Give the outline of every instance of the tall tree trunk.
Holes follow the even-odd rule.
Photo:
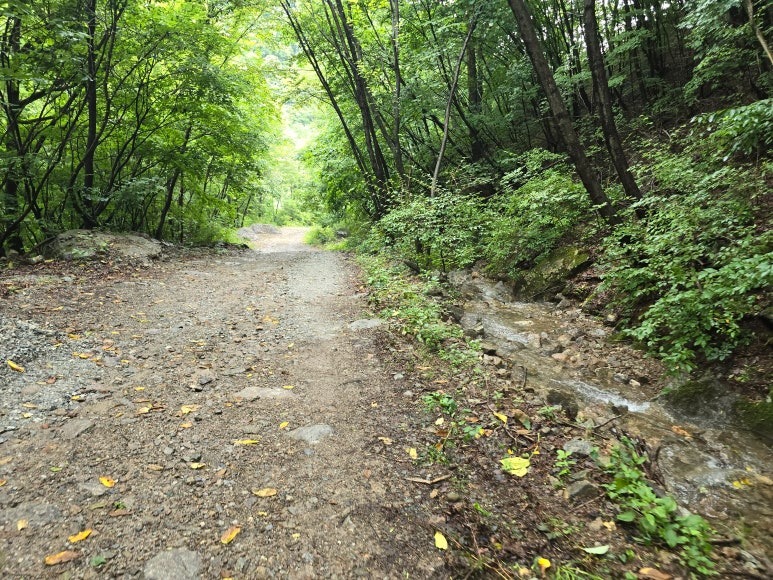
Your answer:
[[[595,10],[595,0],[584,0],[584,24],[586,47],[595,90],[599,101],[598,110],[606,145],[619,178],[628,197],[632,199],[641,199],[641,193],[635,180],[630,171],[628,162],[616,125],[613,112],[607,74],[601,49]]]
[[[480,135],[480,131],[478,127],[482,110],[482,88],[478,73],[477,54],[477,48],[475,40],[472,36],[470,39],[470,46],[467,51],[467,60],[468,104],[471,115],[469,129],[469,133],[471,153],[471,161],[474,163],[483,159],[485,155],[485,145]],[[469,25],[474,27],[474,22]]]
[[[12,75],[8,75],[5,85],[6,93],[3,105],[6,118],[6,131],[5,146],[11,154],[10,166],[5,177],[4,199],[0,207],[2,211],[2,221],[3,231],[0,240],[0,254],[4,253],[4,245],[7,244],[8,249],[23,253],[23,244],[20,232],[19,207],[18,191],[19,187],[19,175],[23,168],[25,152],[19,131],[19,118],[22,107],[20,100],[19,83]],[[4,68],[10,69],[12,56],[20,50],[22,20],[18,15],[10,18],[9,32],[4,40],[2,53],[0,62]]]
[[[570,119],[569,114],[542,49],[530,14],[523,0],[508,0],[509,4],[517,22],[520,34],[525,47],[547,99],[558,128],[569,155],[592,202],[598,209],[599,214],[610,224],[620,223],[619,217],[603,190],[597,176],[592,168]]]
[[[96,8],[97,0],[87,0],[86,4],[87,28],[87,74],[85,82],[85,96],[87,115],[87,131],[86,146],[84,156],[84,178],[81,198],[83,226],[87,229],[96,228],[97,222],[94,213],[94,192],[95,172],[94,161],[97,145],[97,89],[95,43],[96,29]]]
[[[164,204],[155,233],[155,237],[160,240],[162,239],[165,222],[173,201],[174,193],[178,180],[182,176],[181,163],[180,159],[166,183]],[[186,128],[184,135],[183,141],[180,148],[180,157],[184,156],[188,146],[193,126],[190,123]]]
[[[401,131],[401,87],[403,80],[401,75],[400,60],[400,46],[399,41],[400,21],[399,0],[390,0],[392,37],[393,65],[395,75],[393,101],[393,118],[392,145],[395,168],[402,182],[405,172],[402,147],[400,139]]]

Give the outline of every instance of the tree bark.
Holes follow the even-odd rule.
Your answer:
[[[433,175],[430,191],[430,197],[434,197],[436,190],[437,182],[441,165],[447,144],[450,121],[450,117],[451,109],[458,82],[460,71],[468,44],[476,26],[477,18],[474,17],[470,24],[458,58],[454,73],[446,106],[443,127],[443,135],[441,141],[440,148]]]
[[[523,0],[508,0],[509,4],[517,22],[520,34],[541,86],[547,97],[550,108],[569,155],[592,202],[601,216],[610,224],[616,224],[620,222],[618,215],[604,192],[573,126],[566,106],[562,98],[540,43],[530,14]]]
[[[87,229],[93,229],[97,224],[93,209],[93,201],[95,174],[94,159],[97,146],[97,88],[95,47],[96,25],[96,8],[97,0],[87,0],[86,5],[87,27],[87,72],[85,82],[85,96],[87,115],[87,131],[86,146],[84,156],[84,178],[81,198],[83,226]]]
[[[613,112],[607,74],[601,49],[595,10],[595,0],[584,0],[584,24],[586,47],[595,90],[599,103],[598,112],[601,123],[606,145],[619,178],[627,196],[632,199],[637,200],[641,198],[641,192],[630,170],[629,165],[616,125]]]

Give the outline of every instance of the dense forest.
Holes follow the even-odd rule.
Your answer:
[[[524,275],[568,247],[578,247],[578,268],[593,264],[603,284],[594,292],[621,315],[628,333],[676,370],[692,370],[706,360],[724,360],[750,336],[751,322],[769,323],[772,237],[768,228],[773,134],[773,6],[765,0],[548,0],[401,0],[192,0],[10,0],[3,3],[0,51],[2,116],[0,245],[6,255],[28,251],[64,229],[79,228],[141,231],[160,239],[194,242],[213,240],[248,222],[275,220],[320,220],[319,238],[345,228],[367,252],[389,247],[418,271],[444,271],[480,262],[492,274],[522,283]],[[306,147],[296,153],[283,122]]]

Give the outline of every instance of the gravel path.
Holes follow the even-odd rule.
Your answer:
[[[445,561],[432,544],[432,534],[415,488],[404,479],[414,470],[410,458],[383,454],[383,438],[392,434],[401,402],[400,386],[390,374],[377,345],[378,330],[360,322],[366,302],[358,286],[358,271],[344,256],[314,250],[302,244],[303,230],[288,228],[277,234],[256,234],[257,251],[194,252],[141,269],[107,264],[2,278],[5,297],[0,303],[0,429],[0,566],[3,576],[16,578],[69,577],[183,578],[342,577],[428,577],[438,574]],[[70,562],[46,566],[43,558],[53,555]],[[6,366],[6,358],[25,368],[23,374]],[[87,529],[92,533],[82,541],[72,536]]]

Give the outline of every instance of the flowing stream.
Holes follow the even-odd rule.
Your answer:
[[[466,300],[460,322],[468,335],[480,337],[486,348],[509,361],[516,377],[519,369],[527,375],[527,386],[538,400],[545,401],[562,397],[576,402],[581,420],[592,419],[596,425],[616,417],[610,424],[646,441],[651,449],[657,449],[656,457],[667,491],[688,509],[703,514],[721,534],[743,538],[769,554],[773,552],[773,455],[768,444],[734,423],[729,399],[719,397],[708,414],[697,408],[689,416],[665,405],[657,396],[664,385],[645,384],[648,378],[636,373],[638,354],[624,346],[603,349],[609,330],[572,308],[559,309],[553,304],[514,302],[503,284],[457,272],[449,278]]]

